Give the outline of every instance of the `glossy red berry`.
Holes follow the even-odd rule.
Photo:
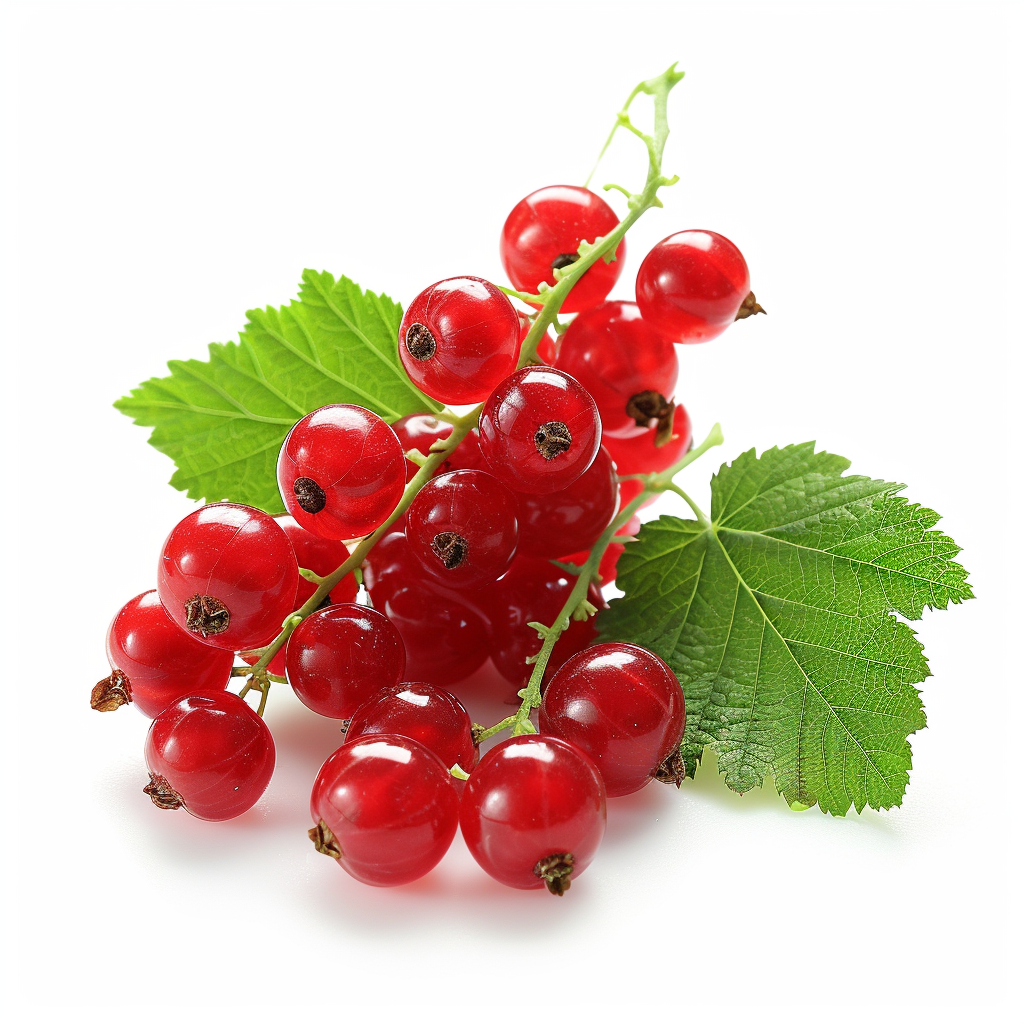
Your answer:
[[[415,740],[401,735],[366,735],[345,743],[328,758],[317,775],[311,797],[311,815],[315,826],[308,832],[318,851],[333,857],[354,878],[369,885],[390,886],[411,882],[423,876],[439,862],[451,844],[457,828],[459,797],[455,782],[438,756]]]
[[[398,504],[403,494],[406,478],[404,452],[395,432],[376,414],[359,406],[340,404],[318,409],[299,420],[288,434],[281,449],[277,468],[279,488],[288,511],[304,529],[329,539],[342,540],[365,536],[381,526]]]
[[[447,586],[459,588],[480,586],[497,580],[508,568],[516,551],[518,533],[515,498],[509,489],[487,472],[468,469],[451,472],[434,478],[421,489],[407,511],[406,532],[411,551],[428,574]]]
[[[111,676],[97,684],[92,693],[92,708],[103,711],[112,710],[129,701],[151,719],[185,695],[202,690],[224,690],[230,678],[234,654],[200,642],[169,618],[154,589],[134,598],[122,607],[111,623],[106,636],[107,657],[113,671]]]
[[[617,543],[613,540],[606,549],[599,564],[598,572],[602,586],[614,581],[616,577],[618,560],[625,549],[625,543]],[[613,536],[625,538],[636,536],[642,524],[639,518],[635,515]],[[560,561],[581,565],[586,561],[590,553],[588,549],[568,555],[560,557]]]
[[[587,649],[566,662],[550,680],[545,691],[540,712],[540,733],[555,735],[581,748],[594,762],[602,774],[609,797],[630,794],[646,785],[679,747],[685,725],[685,710],[682,688],[672,671],[658,656],[638,646],[622,643],[601,643]]]
[[[446,690],[421,682],[410,682],[382,691],[365,703],[353,714],[346,733],[346,743],[367,735],[396,734],[414,739],[435,753],[447,767],[458,765],[468,772],[478,759],[470,716],[460,701]]]
[[[547,560],[518,556],[505,576],[485,592],[491,623],[491,657],[497,671],[517,689],[528,681],[532,668],[526,661],[540,650],[541,638],[527,623],[534,621],[550,624],[562,609],[576,581],[575,577]],[[571,621],[552,651],[546,672],[550,675],[567,659],[596,640],[596,629],[591,618],[584,621]],[[602,607],[602,598],[596,587],[591,587],[587,598],[598,607]]]
[[[602,446],[594,462],[583,475],[563,489],[549,494],[518,494],[516,515],[519,523],[519,553],[535,557],[556,558],[593,545],[614,517],[618,506],[618,482],[615,467],[606,448]]]
[[[556,344],[550,332],[546,332],[540,340],[536,349],[537,359],[544,364],[554,365],[556,356]],[[530,331],[532,324],[529,318],[524,313],[519,313],[521,328],[519,349],[517,353],[517,364],[522,345]]]
[[[340,719],[351,716],[359,707],[383,688],[396,685],[403,680],[406,664],[405,648],[398,630],[381,611],[361,605],[349,603],[329,606],[311,614],[292,633],[286,648],[286,672],[288,681],[299,700],[313,711],[326,717]]]
[[[276,636],[285,617],[293,610],[298,578],[295,554],[285,532],[275,520],[257,509],[238,504],[213,503],[196,510],[174,527],[164,545],[158,570],[157,589],[162,604],[175,623],[205,643],[233,652],[263,646]]]
[[[398,341],[400,358],[411,379],[425,394],[445,404],[465,404],[481,402],[515,366],[519,348],[520,326],[519,315],[504,294],[492,284],[478,277],[456,277],[437,282],[420,293],[409,306],[401,322]]]
[[[626,439],[618,438],[606,438],[604,443],[614,461],[620,476],[658,472],[668,468],[684,456],[692,446],[692,432],[690,418],[684,406],[676,404],[672,424],[672,434],[666,443],[658,446],[657,428],[652,428],[640,435]],[[637,494],[642,485],[637,481],[623,481],[623,503],[626,503],[627,483],[635,483]]]
[[[146,740],[145,755],[151,781],[145,790],[156,806],[165,809],[183,807],[196,817],[211,820],[225,820],[243,813],[257,802],[269,783],[275,766],[275,746],[267,725],[240,697],[228,692],[207,691],[183,697],[160,713],[153,721]]]
[[[606,302],[577,316],[562,337],[555,366],[575,378],[593,397],[600,413],[604,437],[631,437],[665,422],[669,416],[678,373],[678,361],[672,341],[649,325],[641,316],[637,304],[629,302]]]
[[[553,894],[562,895],[591,862],[603,836],[606,822],[605,786],[593,762],[576,747],[553,736],[533,735],[510,738],[491,749],[473,770],[463,792],[460,816],[461,831],[474,858],[489,875],[506,885],[521,889],[548,888]]]
[[[480,449],[480,437],[478,429],[474,429],[467,434],[455,449],[451,453],[445,463],[446,471],[460,469],[477,469],[487,471],[487,466]]]
[[[290,517],[280,516],[275,518],[290,540],[295,553],[297,565],[323,576],[328,576],[344,563],[350,553],[341,541],[319,537],[302,528]],[[354,601],[358,590],[353,574],[349,573],[333,588],[328,596],[331,603],[339,604]],[[316,591],[317,587],[300,575],[294,605],[297,611]],[[285,648],[282,648],[269,663],[268,670],[272,673],[281,676],[285,674]],[[242,660],[251,665],[255,665],[259,659],[258,655],[241,655]]]
[[[500,254],[506,273],[517,290],[536,294],[541,283],[555,285],[554,270],[569,266],[578,259],[578,248],[582,241],[592,242],[608,234],[618,226],[619,221],[613,210],[602,198],[579,186],[558,185],[543,188],[530,194],[515,206],[506,220],[501,237]],[[574,286],[562,307],[562,313],[575,312],[589,308],[604,300],[620,275],[625,257],[625,242],[621,241],[615,251],[616,258],[609,263],[600,258]]]
[[[431,446],[437,441],[447,437],[453,429],[452,424],[440,420],[429,414],[411,414],[394,422],[392,426],[405,452],[415,449],[425,456],[429,455]],[[420,467],[406,459],[406,479],[410,481]],[[452,468],[446,459],[437,472],[447,472]]]
[[[466,594],[443,587],[426,574],[419,562],[411,553],[406,535],[400,530],[386,535],[371,551],[364,566],[364,578],[376,608],[385,614],[401,634],[407,653],[406,674],[408,678],[450,688],[473,673],[486,661],[489,651],[487,624],[476,604]]]
[[[740,250],[727,238],[714,232],[703,230],[686,230],[662,239],[646,256],[638,272],[636,286],[637,303],[645,320],[673,341],[680,343],[704,342],[718,336],[735,320],[744,302],[751,294],[748,268]]]
[[[601,425],[595,401],[573,377],[550,367],[530,366],[512,372],[490,395],[481,413],[479,424],[481,450],[490,472],[513,490],[531,493],[548,493],[562,489],[580,477],[594,461],[601,444]]]

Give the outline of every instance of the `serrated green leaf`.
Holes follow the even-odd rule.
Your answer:
[[[276,458],[287,431],[302,415],[330,403],[358,403],[391,421],[409,413],[441,409],[414,386],[398,360],[396,341],[403,309],[386,296],[363,291],[348,278],[307,270],[303,273],[299,299],[283,307],[249,311],[239,342],[210,344],[208,360],[170,361],[170,376],[149,379],[114,405],[140,425],[154,427],[149,443],[173,459],[177,467],[170,483],[195,499],[240,501],[273,513],[284,511],[276,481]]]
[[[942,608],[972,597],[965,570],[953,560],[960,548],[934,527],[938,515],[899,496],[902,485],[843,475],[850,463],[806,444],[742,455],[713,478],[711,520],[707,525],[666,516],[645,526],[619,559],[617,583],[625,594],[598,618],[602,637],[641,644],[665,658],[682,681],[687,707],[687,726],[682,749],[689,773],[695,771],[704,747],[711,744],[729,787],[744,793],[770,776],[787,800],[842,815],[851,807],[887,808],[901,803],[912,762],[908,736],[926,724],[916,687],[930,672],[914,632],[891,613],[919,619],[925,607]]]

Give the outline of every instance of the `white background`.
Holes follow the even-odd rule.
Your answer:
[[[539,4],[6,3],[3,36],[3,308],[5,455],[3,801],[6,947],[4,996],[19,1021],[101,1012],[105,1020],[560,1020],[1010,1019],[1011,978],[1019,967],[1019,560],[1021,273],[1018,4],[562,3]],[[276,690],[268,716],[279,743],[279,771],[265,799],[241,820],[215,825],[157,811],[142,794],[145,718],[130,710],[100,717],[86,707],[90,686],[106,672],[103,631],[121,603],[150,585],[164,534],[192,505],[165,484],[172,467],[110,403],[172,358],[202,357],[207,342],[232,338],[250,307],[289,301],[304,267],[332,270],[406,302],[430,281],[465,272],[502,279],[496,239],[508,209],[542,184],[582,181],[628,90],[677,59],[688,75],[673,95],[666,169],[682,179],[629,236],[629,263],[616,294],[629,298],[640,255],[665,234],[691,226],[717,229],[741,245],[768,316],[740,323],[716,342],[684,351],[680,392],[701,437],[718,418],[728,439],[722,455],[809,439],[852,459],[854,471],[909,482],[908,496],[942,511],[980,598],[918,624],[934,674],[922,687],[931,725],[913,740],[915,767],[903,809],[840,819],[791,811],[769,790],[735,797],[709,768],[679,794],[658,786],[612,804],[604,849],[565,899],[504,889],[477,870],[460,839],[433,875],[396,891],[360,887],[305,839],[309,780],[339,734]],[[642,181],[642,147],[624,134],[598,180]],[[717,452],[687,471],[685,486],[704,501]]]

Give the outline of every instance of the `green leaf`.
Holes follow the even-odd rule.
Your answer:
[[[850,464],[844,458],[814,451],[811,443],[740,456],[713,478],[710,523],[664,517],[644,526],[619,561],[617,583],[624,593],[598,619],[603,638],[639,643],[661,655],[679,676],[686,697],[687,723],[682,749],[689,773],[695,772],[704,747],[711,744],[728,785],[742,794],[771,776],[789,804],[814,805],[834,814],[900,805],[911,765],[909,735],[926,725],[917,686],[930,672],[914,632],[892,612],[916,620],[926,607],[944,608],[972,597],[965,570],[953,560],[959,549],[950,538],[933,528],[939,515],[898,495],[903,485],[843,474]]]
[[[441,409],[413,385],[399,362],[396,342],[403,309],[386,296],[363,291],[348,278],[305,270],[298,300],[278,309],[250,310],[238,343],[210,344],[208,360],[170,361],[170,376],[149,379],[114,405],[140,425],[154,427],[149,443],[173,459],[177,467],[170,483],[195,499],[239,501],[275,513],[284,511],[276,481],[276,463],[280,447],[291,426],[306,413],[330,403],[360,404],[392,422],[408,413]]]

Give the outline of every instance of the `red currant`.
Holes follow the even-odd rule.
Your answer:
[[[541,638],[527,623],[534,621],[551,624],[562,609],[577,579],[545,559],[519,557],[515,559],[508,573],[486,592],[490,612],[492,645],[490,652],[495,668],[518,689],[528,681],[533,667],[526,661],[540,650]],[[553,649],[547,668],[551,674],[567,659],[596,640],[596,630],[591,618],[585,621],[572,620]],[[587,598],[600,608],[603,600],[596,587],[591,587]]]
[[[342,542],[319,537],[302,528],[290,517],[280,516],[275,518],[285,532],[292,544],[298,566],[311,570],[322,576],[330,575],[347,559],[349,552]],[[350,572],[332,590],[328,596],[330,603],[344,603],[354,601],[358,591],[354,576]],[[294,604],[297,611],[316,591],[316,586],[300,575]],[[281,648],[267,666],[270,672],[281,676],[285,674],[285,648]],[[241,659],[252,666],[259,660],[259,655],[240,654]]]
[[[470,716],[460,701],[448,691],[425,683],[411,682],[382,691],[359,708],[352,717],[346,733],[346,743],[363,736],[384,733],[400,735],[415,739],[437,755],[446,766],[460,765],[466,772],[476,763],[477,748],[474,742]]]
[[[385,613],[401,634],[407,653],[407,677],[448,688],[475,672],[487,659],[489,651],[487,625],[476,605],[459,593],[443,587],[427,575],[411,552],[405,532],[395,531],[386,535],[371,551],[364,566],[364,578],[376,607]]]
[[[359,406],[339,404],[323,407],[305,416],[291,429],[282,447],[277,467],[279,487],[288,511],[304,529],[328,539],[345,540],[369,534],[383,524],[401,500],[406,480],[404,450],[394,431],[376,414]]]
[[[238,504],[216,503],[204,506],[183,519],[171,532],[164,545],[158,572],[157,590],[163,606],[174,622],[205,643],[231,651],[255,648],[270,642],[279,632],[284,618],[293,610],[298,578],[295,555],[286,533],[275,520],[257,509]]]
[[[629,302],[607,302],[582,313],[574,319],[562,338],[555,366],[575,377],[592,396],[600,412],[604,437],[628,437],[642,434],[647,428],[665,423],[671,415],[671,402],[678,374],[678,362],[672,342],[642,319],[637,304]]]
[[[528,366],[512,372],[490,395],[481,413],[479,422],[481,451],[491,472],[513,490],[531,493],[549,493],[564,488],[581,476],[594,461],[601,443],[601,425],[595,401],[573,377],[550,367]]]
[[[676,343],[705,342],[721,334],[739,315],[746,300],[750,300],[749,312],[761,311],[753,298],[747,265],[739,249],[722,235],[707,230],[686,230],[662,239],[646,256],[638,272],[636,286],[637,303],[645,320]]]
[[[503,228],[500,246],[502,264],[516,290],[536,293],[541,282],[555,285],[554,270],[569,266],[578,259],[578,249],[582,241],[592,242],[614,230],[620,221],[604,199],[579,186],[558,185],[546,187],[532,193],[517,204],[510,213]],[[604,300],[620,275],[625,257],[625,242],[621,241],[615,252],[615,259],[610,262],[599,259],[576,283],[562,306],[562,312],[569,313],[587,309]]]
[[[550,333],[546,332],[539,342],[536,349],[536,358],[545,364],[553,365],[556,358],[556,344]],[[521,349],[532,326],[531,320],[524,313],[519,313],[521,328],[519,350],[517,350],[517,363]]]
[[[457,447],[453,450],[444,464],[448,470],[465,469],[472,469],[487,470],[487,466],[480,449],[480,438],[479,431],[475,429],[467,434]]]
[[[286,675],[295,694],[308,708],[328,718],[345,719],[383,688],[396,685],[403,680],[406,664],[405,648],[398,630],[379,610],[350,603],[329,606],[311,614],[292,633],[286,648]]]
[[[434,442],[448,437],[453,428],[451,424],[437,419],[429,414],[412,414],[395,421],[392,426],[405,452],[415,449],[425,456],[429,455]],[[406,459],[406,479],[410,481],[420,467]],[[452,468],[446,459],[438,472],[447,472]]]
[[[452,587],[474,587],[495,581],[508,569],[516,550],[518,531],[513,494],[489,473],[478,470],[456,470],[436,477],[423,486],[408,509],[406,532],[411,551],[429,575]]]
[[[645,786],[679,747],[685,725],[685,709],[682,688],[672,671],[659,657],[645,649],[626,643],[600,643],[574,656],[559,669],[547,684],[540,711],[540,732],[552,734],[576,745],[592,758],[602,774],[609,797],[630,794]]]
[[[599,564],[598,574],[602,585],[615,581],[618,561],[625,548],[625,543],[617,543],[613,541],[606,549]],[[623,538],[636,536],[640,529],[641,523],[640,519],[634,515],[614,536]],[[581,565],[586,561],[590,553],[588,549],[569,555],[560,557],[560,561]]]
[[[478,277],[457,277],[437,282],[419,294],[406,311],[399,330],[399,352],[403,365],[413,382],[427,395],[446,404],[465,404],[481,402],[516,365],[520,334],[519,315],[504,294],[492,284]]]
[[[517,517],[519,524],[519,552],[530,556],[556,558],[593,545],[614,517],[618,506],[618,482],[614,465],[606,448],[602,446],[594,462],[582,476],[562,490],[542,495],[518,494]]]
[[[106,636],[107,657],[113,673],[93,688],[91,704],[96,710],[107,711],[131,702],[150,719],[157,716],[169,705],[187,694],[200,690],[223,690],[230,679],[233,653],[200,642],[173,622],[168,616],[154,589],[134,598],[121,608],[111,623]]]
[[[151,780],[145,790],[156,806],[166,810],[183,807],[194,816],[208,820],[225,820],[243,813],[257,802],[269,784],[275,765],[275,746],[267,725],[242,699],[232,693],[211,691],[183,697],[160,713],[153,721],[146,740],[145,754]]]
[[[461,831],[472,854],[484,870],[502,884],[522,889],[546,888],[561,896],[592,860],[605,831],[606,815],[605,786],[592,761],[573,745],[553,736],[520,736],[505,740],[487,753],[471,774],[463,792],[460,816]]]
[[[328,758],[317,775],[311,797],[311,813],[315,826],[308,832],[318,851],[333,857],[355,879],[373,886],[402,885],[420,878],[436,866],[450,846],[458,825],[459,796],[455,783],[439,757],[414,739],[398,735],[369,734],[345,743]]]
[[[684,406],[676,404],[672,424],[672,434],[665,444],[657,445],[657,428],[653,428],[638,436],[626,439],[618,438],[606,438],[604,442],[614,462],[620,476],[658,472],[665,470],[683,457],[692,446],[692,432],[690,419]],[[623,503],[628,503],[627,492],[631,491],[634,497],[642,488],[639,481],[622,481]],[[635,484],[635,490],[625,487],[630,483]]]

